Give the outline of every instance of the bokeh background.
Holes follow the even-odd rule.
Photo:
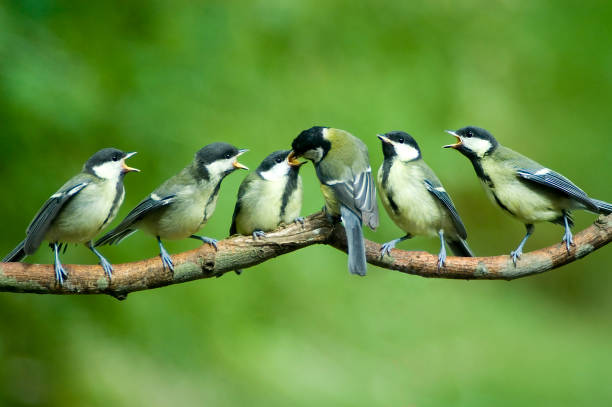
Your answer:
[[[0,236],[2,256],[17,243],[39,205],[79,168],[94,151],[109,146],[140,152],[130,163],[143,171],[126,177],[127,198],[119,217],[166,178],[181,169],[201,146],[220,139],[251,150],[242,161],[253,168],[271,151],[287,147],[298,132],[315,124],[344,128],[366,141],[374,169],[383,158],[375,133],[404,129],[418,139],[425,157],[450,192],[469,230],[471,247],[481,256],[508,253],[524,235],[523,225],[504,214],[487,200],[468,161],[456,152],[439,148],[453,139],[442,131],[472,124],[488,128],[504,143],[563,173],[595,197],[611,201],[610,107],[612,103],[612,8],[607,1],[387,1],[128,1],[78,2],[44,0],[0,2],[0,118],[3,232]],[[612,401],[612,251],[608,247],[559,270],[515,282],[470,282],[420,278],[371,267],[367,279],[348,275],[345,255],[328,247],[311,247],[250,269],[246,273],[131,294],[125,302],[102,296],[46,296],[0,293],[0,405],[95,406],[110,405],[415,406],[610,405]],[[222,185],[218,209],[203,233],[216,239],[226,236],[241,173],[232,174]],[[117,247],[102,248],[109,260],[123,263],[157,255],[154,238],[139,233]],[[306,192],[303,214],[315,213],[323,204],[311,165],[302,168]],[[538,225],[527,250],[558,243],[563,233],[559,225]],[[403,234],[382,211],[380,229],[366,236],[381,243]],[[63,256],[66,263],[94,263],[95,257],[80,246]],[[438,241],[417,237],[399,247],[437,252]],[[168,243],[171,253],[198,247],[195,240]],[[590,224],[596,216],[576,213],[576,232]],[[27,261],[50,263],[51,253],[43,247]]]

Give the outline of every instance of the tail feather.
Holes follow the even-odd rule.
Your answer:
[[[21,242],[20,242],[13,250],[2,259],[2,262],[18,262],[22,260],[26,257],[26,253],[24,248],[25,246],[25,240]]]
[[[464,239],[458,238],[456,239],[447,239],[446,241],[447,245],[451,248],[452,251],[455,256],[466,257],[474,257],[473,253]]]
[[[120,231],[114,230],[110,231],[101,238],[97,240],[94,246],[96,247],[108,244],[108,245],[119,244],[123,240],[137,231],[133,229],[125,229]]]
[[[344,226],[346,232],[348,253],[348,266],[350,274],[356,274],[362,276],[366,276],[366,265],[365,246],[362,231],[362,220],[353,212],[341,204],[341,215]]]
[[[599,210],[599,213],[606,215],[612,213],[612,204],[608,203],[607,202],[595,199],[591,199],[591,200]]]

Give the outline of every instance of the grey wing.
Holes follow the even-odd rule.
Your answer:
[[[126,237],[133,233],[132,226],[148,214],[172,203],[177,195],[170,195],[157,199],[155,199],[152,193],[151,195],[139,203],[136,207],[132,209],[119,225],[99,239],[94,245],[97,246],[108,244],[118,243]]]
[[[517,175],[521,178],[555,190],[581,203],[591,210],[597,211],[598,209],[588,196],[588,195],[564,176],[549,169],[544,168],[536,171],[532,170],[521,169],[517,170]]]
[[[374,230],[379,224],[375,185],[373,181],[370,168],[368,170],[360,173],[355,176],[352,181],[338,182],[331,182],[326,184],[334,190],[339,201],[354,212],[361,217],[363,222]]]
[[[49,228],[60,212],[65,205],[84,188],[90,183],[88,182],[80,182],[61,189],[46,201],[37,213],[29,225],[26,231],[26,238],[24,241],[24,250],[27,255],[34,253],[40,245],[44,238]]]
[[[467,232],[463,223],[449,195],[441,185],[435,185],[432,181],[425,179],[424,182],[426,189],[439,200],[451,216],[451,218],[458,234],[461,238],[466,239],[467,237]]]

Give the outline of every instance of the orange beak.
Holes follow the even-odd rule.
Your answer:
[[[242,169],[249,170],[249,168],[236,160],[233,163],[233,167],[237,169]],[[238,153],[236,157],[237,157],[249,151],[248,149],[240,149]]]
[[[307,161],[301,162],[298,160],[294,152],[295,151],[291,151],[287,158],[288,164],[293,167],[298,167],[298,168],[302,165],[307,163]]]
[[[124,173],[133,172],[140,172],[140,170],[139,169],[130,167],[125,164],[125,160],[126,160],[136,154],[138,153],[136,152],[129,152],[131,153],[127,153],[123,159],[123,166],[122,170]]]
[[[459,148],[462,144],[462,140],[460,136],[453,131],[449,130],[445,130],[445,132],[455,137],[457,142],[457,143],[454,144],[444,145],[443,148],[451,148],[455,149]]]

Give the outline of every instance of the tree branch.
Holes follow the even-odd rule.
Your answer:
[[[53,265],[18,263],[0,263],[0,291],[48,294],[108,294],[123,300],[130,292],[145,290],[198,279],[220,276],[229,271],[250,267],[276,257],[315,244],[326,244],[346,252],[346,238],[342,225],[330,223],[321,212],[307,217],[303,225],[297,223],[288,225],[268,234],[266,238],[255,241],[249,236],[235,236],[219,242],[217,252],[207,244],[197,249],[173,255],[175,273],[164,270],[159,257],[136,262],[115,265],[112,281],[108,279],[99,265],[67,265],[68,277],[63,286],[56,283]],[[515,267],[508,254],[492,257],[448,257],[445,268],[437,270],[437,256],[421,251],[405,251],[393,249],[390,256],[380,257],[380,244],[366,240],[366,255],[369,263],[380,267],[425,277],[464,279],[497,279],[510,280],[548,271],[581,258],[612,241],[612,215],[601,215],[594,224],[574,236],[575,244],[568,255],[564,244],[558,244],[524,254]]]

